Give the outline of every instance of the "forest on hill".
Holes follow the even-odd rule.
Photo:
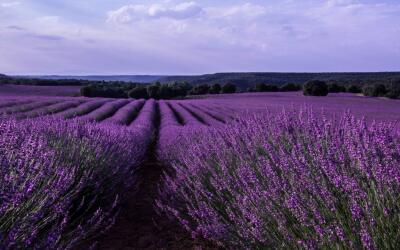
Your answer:
[[[216,83],[221,84],[231,83],[236,85],[239,90],[246,90],[258,83],[262,83],[276,85],[278,86],[290,83],[295,84],[302,84],[311,80],[321,80],[330,83],[334,83],[342,85],[356,85],[383,84],[387,84],[400,77],[400,72],[381,72],[351,73],[256,73],[250,73],[221,73],[192,76],[171,76],[159,79],[159,81],[162,82],[185,81],[192,85],[211,84],[211,85]]]

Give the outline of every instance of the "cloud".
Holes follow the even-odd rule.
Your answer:
[[[6,2],[0,3],[0,6],[5,8],[14,7],[20,5],[21,3],[17,1],[12,1],[14,2]]]
[[[143,3],[123,6],[109,4],[101,13],[107,13],[106,19],[97,12],[95,22],[88,23],[92,16],[78,20],[58,12],[44,12],[26,17],[23,12],[19,21],[12,16],[0,17],[1,31],[0,47],[4,60],[0,60],[0,68],[10,72],[16,72],[18,68],[23,71],[39,71],[43,73],[66,72],[108,74],[118,73],[169,74],[190,74],[223,71],[343,71],[400,70],[400,62],[395,55],[399,55],[400,15],[400,4],[375,0],[363,1],[354,0],[261,1],[257,0],[237,1],[226,1],[154,0],[150,5],[148,1],[134,1]],[[58,16],[45,16],[50,14]]]
[[[223,8],[218,8],[217,7],[216,12],[223,17],[238,18],[258,18],[263,16],[267,13],[267,9],[265,6],[249,3],[244,3],[246,4],[236,5],[231,7]]]
[[[194,2],[186,2],[175,5],[170,5],[166,3],[162,4],[142,5],[127,5],[113,11],[109,11],[107,15],[108,17],[107,22],[112,23],[128,23],[135,20],[167,18],[180,20],[181,19],[186,19],[194,17],[200,14],[203,10],[199,5]]]

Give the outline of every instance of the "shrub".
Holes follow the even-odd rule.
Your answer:
[[[400,98],[400,79],[395,79],[397,80],[392,80],[388,88],[388,91],[386,95],[388,98],[395,99]]]
[[[227,249],[344,249],[349,248],[382,249],[395,249],[399,248],[400,200],[400,139],[390,124],[367,124],[347,114],[336,120],[322,119],[312,111],[286,112],[256,117],[245,117],[231,127],[216,129],[206,129],[183,136],[169,148],[169,162],[175,171],[174,175],[165,175],[165,185],[160,190],[162,198],[156,204],[171,217],[177,219],[192,235],[209,239]]]
[[[362,92],[365,96],[375,97],[384,96],[385,96],[387,92],[386,87],[382,84],[377,84],[375,85],[368,85],[363,87]]]
[[[222,87],[222,93],[235,93],[236,91],[236,85],[232,84],[228,84],[230,83],[226,84]]]
[[[128,94],[130,98],[139,99],[147,99],[148,97],[148,95],[146,87],[142,86],[138,86],[130,90],[129,94]]]
[[[204,84],[200,85],[194,86],[190,92],[191,95],[204,95],[208,93],[209,92],[210,86],[206,84]]]
[[[211,94],[219,94],[221,92],[221,88],[222,89],[220,84],[213,84],[210,89],[209,92]]]
[[[294,91],[298,91],[301,90],[301,86],[296,84],[288,83],[290,84],[286,84],[281,87],[280,90],[286,92]]]
[[[309,96],[327,96],[329,92],[328,93],[328,88],[327,84],[323,81],[317,80],[311,80],[304,84],[303,89],[303,91],[304,95]]]
[[[346,92],[346,88],[344,86],[340,86],[334,83],[333,84],[329,84],[328,87],[329,94],[330,93],[335,93]]]
[[[347,92],[352,93],[361,93],[362,91],[362,90],[359,86],[355,85],[351,85],[347,88]]]
[[[259,84],[256,84],[254,89],[256,93],[257,92],[275,92],[279,90],[279,88],[278,87],[274,85],[270,85],[262,83],[257,83]]]
[[[156,84],[154,85],[147,86],[147,92],[148,98],[159,99],[159,97],[160,85]]]
[[[83,86],[85,87],[81,87],[80,92],[81,96],[88,97],[92,97],[92,91],[91,87],[87,86]]]

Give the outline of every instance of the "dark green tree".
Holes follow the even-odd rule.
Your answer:
[[[147,91],[146,87],[142,86],[138,86],[130,90],[128,94],[130,98],[139,99],[147,99],[148,97]]]
[[[210,89],[209,92],[211,94],[219,94],[221,92],[221,88],[222,89],[220,84],[213,84]]]
[[[159,93],[160,95],[160,86],[156,83],[155,85],[151,85],[147,87],[147,94],[149,98],[159,99],[160,98]]]
[[[227,83],[229,84],[226,84],[223,86],[221,91],[223,92],[221,93],[235,93],[236,91],[236,86],[233,84]]]
[[[326,83],[326,82],[318,80],[313,80],[306,82],[303,86],[303,91],[304,95],[309,96],[327,96],[328,94],[328,87]]]
[[[367,85],[363,87],[362,92],[365,96],[375,97],[384,96],[388,93],[387,92],[385,85],[381,84],[377,84],[375,85]]]
[[[359,86],[355,85],[351,85],[347,88],[347,92],[352,93],[361,93],[362,91],[362,90]]]

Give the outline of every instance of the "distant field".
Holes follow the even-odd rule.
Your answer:
[[[79,86],[37,86],[15,85],[0,85],[0,96],[8,96],[12,95],[17,96],[73,96],[79,94],[80,88]]]
[[[350,111],[358,117],[365,117],[369,120],[390,121],[400,121],[400,100],[393,100],[385,98],[378,98],[366,97],[354,94],[344,93],[332,93],[325,97],[319,97],[305,96],[300,92],[296,92],[282,93],[279,92],[275,93],[248,93],[228,95],[220,95],[210,96],[209,100],[242,112],[264,112],[267,110],[279,110],[283,108],[287,109],[293,107],[297,109],[301,107],[311,107],[316,110],[320,110],[324,109],[326,113],[339,115],[346,111]]]

